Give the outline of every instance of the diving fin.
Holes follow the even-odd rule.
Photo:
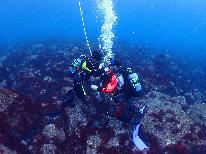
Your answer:
[[[145,149],[148,149],[149,148],[142,140],[139,136],[139,130],[140,124],[135,126],[134,125],[133,137],[133,141],[137,148],[142,151]]]

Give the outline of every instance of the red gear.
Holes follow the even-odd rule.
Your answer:
[[[118,82],[117,78],[115,74],[113,74],[111,78],[111,81],[103,88],[102,88],[101,92],[107,93],[111,93],[115,91],[117,87]]]

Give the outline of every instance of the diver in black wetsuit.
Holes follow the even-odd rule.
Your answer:
[[[91,89],[98,92],[111,94],[111,97],[113,97],[114,103],[116,107],[115,117],[125,122],[132,124],[136,124],[140,121],[138,120],[143,116],[144,106],[142,109],[138,110],[130,103],[129,102],[130,99],[134,97],[141,96],[142,90],[137,73],[136,73],[130,68],[122,68],[120,60],[114,57],[111,61],[111,65],[108,69],[106,75],[105,73],[106,77],[101,78],[101,86],[93,85],[91,85]]]
[[[69,72],[71,77],[72,75],[73,79],[73,85],[74,85],[73,89],[67,92],[66,94],[68,98],[67,99],[64,103],[64,106],[68,104],[69,102],[71,103],[75,96],[76,95],[81,101],[85,103],[87,102],[88,92],[87,90],[89,86],[89,80],[91,76],[97,77],[104,73],[104,69],[99,69],[99,65],[102,59],[103,55],[101,50],[94,50],[91,57],[87,57],[83,55],[82,55],[77,59],[75,59],[73,63],[70,67]]]
[[[140,119],[143,115],[145,107],[141,108],[140,110],[135,108],[130,102],[129,104],[129,100],[134,97],[141,96],[142,90],[138,75],[130,68],[123,68],[121,65],[120,59],[114,57],[111,62],[112,68],[115,73],[117,77],[118,83],[117,90],[114,95],[114,101],[117,106],[115,114],[116,117],[121,120],[128,123],[133,124],[138,124]]]

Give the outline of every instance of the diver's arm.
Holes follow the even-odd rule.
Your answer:
[[[95,91],[102,92],[103,92],[107,91],[107,87],[99,87],[96,85],[91,85],[91,89]]]
[[[102,67],[102,69],[95,70],[95,68],[91,73],[91,75],[94,77],[98,77],[105,73],[105,71]]]
[[[102,92],[103,92],[103,87],[99,87],[96,85],[91,85],[91,89],[95,91]]]

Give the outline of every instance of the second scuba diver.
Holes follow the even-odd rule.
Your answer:
[[[93,85],[90,87],[95,91],[112,94],[115,105],[116,103],[116,108],[115,117],[116,117],[121,120],[131,124],[135,124],[139,123],[140,118],[143,116],[144,107],[139,110],[140,109],[137,110],[129,101],[131,98],[136,97],[141,95],[142,88],[139,79],[138,75],[130,68],[122,68],[120,60],[114,57],[111,61],[111,66],[105,74],[101,79],[101,86]]]

